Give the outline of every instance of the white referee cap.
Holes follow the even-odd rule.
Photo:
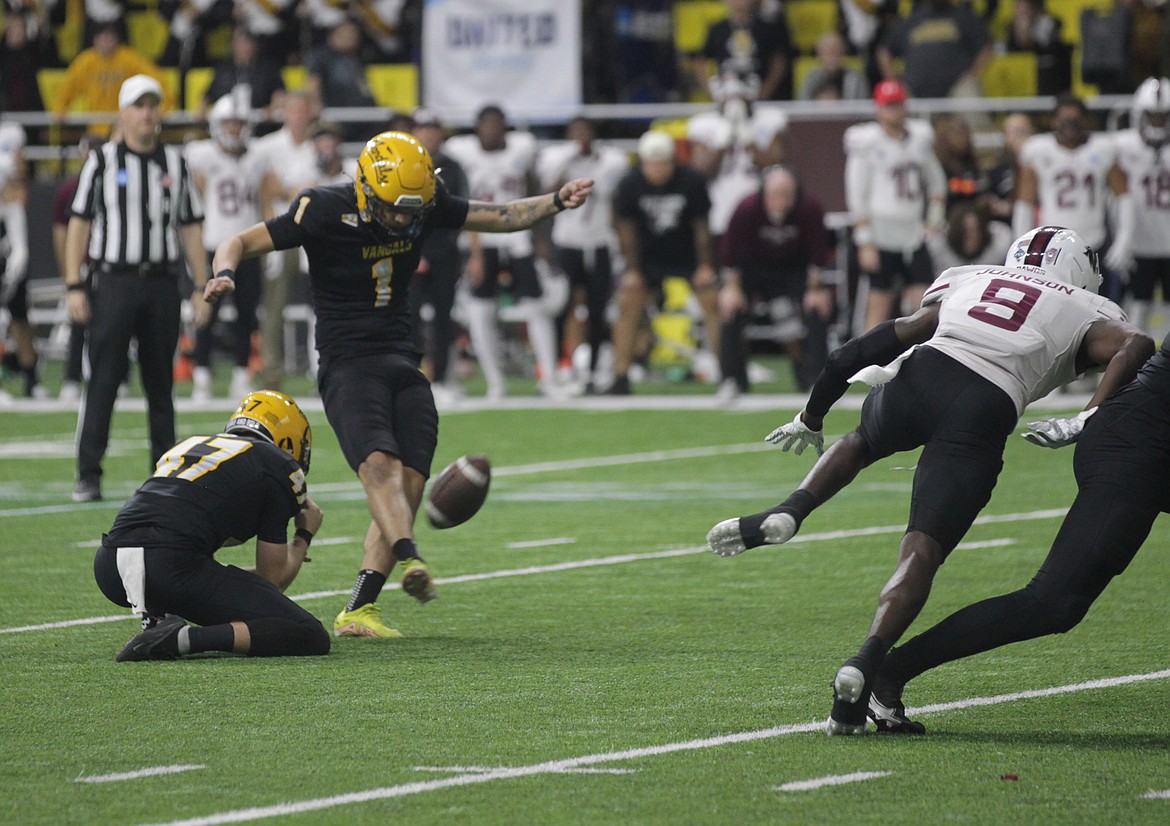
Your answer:
[[[151,94],[157,97],[161,103],[163,96],[162,88],[158,80],[150,75],[138,74],[127,78],[121,85],[118,98],[119,108],[124,109],[138,102],[140,98],[147,94]]]

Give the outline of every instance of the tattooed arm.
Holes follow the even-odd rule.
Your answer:
[[[553,216],[564,209],[573,209],[581,206],[592,192],[593,180],[579,179],[564,184],[557,192],[512,201],[506,204],[495,204],[474,200],[470,202],[464,229],[485,232],[512,232],[527,229],[542,219]]]

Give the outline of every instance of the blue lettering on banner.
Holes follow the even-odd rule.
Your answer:
[[[554,14],[545,12],[529,14],[504,14],[482,17],[452,17],[447,20],[446,44],[451,48],[478,49],[506,46],[529,48],[550,47],[557,41],[557,21]]]

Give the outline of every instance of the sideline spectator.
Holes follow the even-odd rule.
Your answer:
[[[306,80],[305,89],[313,98],[317,107],[375,107],[376,103],[369,85],[364,62],[361,57],[362,33],[355,22],[347,20],[334,27],[328,34],[325,43],[310,50],[305,58]],[[343,128],[348,139],[358,141],[368,137],[371,130],[366,124],[350,123]]]
[[[1026,114],[1017,112],[1009,114],[1004,118],[1001,128],[1004,143],[996,162],[987,172],[991,190],[988,203],[992,219],[1008,222],[1011,221],[1019,174],[1019,156],[1023,145],[1034,132],[1031,118]]]
[[[163,83],[163,74],[156,65],[122,42],[118,24],[106,23],[96,29],[92,47],[81,52],[69,65],[53,105],[53,112],[58,122],[64,122],[66,113],[77,99],[84,101],[85,111],[95,113],[119,113],[119,91],[126,80],[132,76],[143,74],[155,79],[161,88]],[[95,123],[89,128],[107,137],[112,129],[110,123]],[[171,108],[168,102],[163,109]]]
[[[955,113],[948,113],[936,117],[933,125],[935,136],[934,150],[946,176],[947,188],[945,207],[947,217],[959,203],[972,202],[982,204],[989,199],[990,180],[982,169],[976,153],[971,127],[962,115]]]
[[[3,37],[0,41],[0,78],[4,79],[0,87],[0,111],[43,111],[44,105],[37,80],[37,72],[49,64],[43,46],[44,41],[31,38],[25,16],[10,14],[3,20]]]
[[[459,247],[459,229],[436,227],[424,240],[420,262],[410,286],[412,324],[416,338],[416,345],[429,361],[432,387],[436,400],[446,403],[458,399],[462,392],[450,369],[450,357],[456,331],[451,316],[455,301],[456,287],[462,272],[462,257]],[[433,159],[438,176],[450,194],[462,198],[469,197],[469,183],[462,166],[443,149],[446,134],[442,123],[434,113],[420,109],[414,112],[410,131]],[[429,337],[423,319],[423,306],[430,306]]]
[[[157,80],[144,74],[128,78],[120,90],[119,141],[107,143],[87,157],[73,204],[66,242],[66,286],[69,316],[74,322],[89,323],[89,355],[91,375],[79,421],[77,483],[73,497],[78,502],[101,500],[102,461],[106,451],[115,398],[128,369],[128,346],[135,339],[142,382],[147,398],[152,467],[175,442],[173,392],[173,361],[180,328],[180,272],[185,259],[196,290],[191,300],[197,327],[206,323],[208,307],[201,294],[208,277],[202,242],[202,206],[180,149],[160,144],[162,90]],[[93,273],[92,304],[84,288],[83,261],[87,246]],[[126,198],[118,180],[136,181],[139,198]]]
[[[791,362],[799,389],[807,390],[823,366],[827,353],[826,326],[833,309],[832,295],[822,280],[822,269],[831,262],[832,246],[824,221],[825,211],[817,199],[800,188],[794,175],[784,167],[772,167],[761,172],[758,191],[742,200],[735,210],[722,241],[722,286],[720,290],[722,398],[730,398],[749,390],[745,329],[755,308],[769,304],[769,320],[776,324],[790,320],[791,336],[780,339]]]
[[[663,131],[644,132],[638,143],[639,163],[619,182],[613,205],[619,244],[626,269],[620,279],[617,298],[619,315],[613,329],[615,376],[608,395],[629,395],[631,391],[629,376],[638,328],[651,302],[658,303],[664,280],[670,276],[688,279],[702,310],[708,349],[717,356],[719,343],[718,286],[714,266],[714,252],[709,229],[710,200],[704,178],[690,167],[676,162],[674,140]]]
[[[972,202],[961,202],[950,212],[946,232],[931,236],[927,241],[935,267],[940,273],[951,267],[981,264],[998,266],[1003,263],[1013,238],[1011,229],[1005,222],[990,220],[986,209]]]
[[[17,123],[0,121],[0,222],[4,226],[0,238],[0,308],[6,308],[10,316],[9,332],[15,344],[15,353],[5,353],[3,367],[12,369],[23,377],[25,397],[43,397],[47,394],[39,384],[37,373],[37,356],[34,331],[28,319],[28,274],[29,250],[26,205],[27,197],[26,172],[23,151],[26,139],[23,128]],[[7,394],[0,388],[0,400]]]
[[[870,85],[863,74],[845,66],[843,61],[847,53],[846,41],[838,32],[826,32],[818,39],[816,47],[817,66],[807,74],[802,84],[799,95],[801,100],[866,100],[870,94]]]

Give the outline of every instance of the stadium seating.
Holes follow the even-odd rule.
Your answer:
[[[150,60],[156,62],[163,56],[169,37],[169,23],[162,15],[155,11],[130,12],[126,16],[128,44],[140,54]]]
[[[1038,79],[1037,57],[1032,52],[1014,52],[996,56],[988,63],[980,77],[984,95],[988,97],[1010,97],[1033,96],[1037,95]]]
[[[720,0],[684,0],[675,4],[673,9],[674,29],[674,37],[677,51],[681,54],[692,54],[700,51],[705,44],[707,31],[711,24],[727,17],[727,9],[725,3]]]
[[[837,6],[835,0],[795,0],[784,4],[784,10],[793,44],[800,54],[813,54],[818,40],[823,34],[837,29]]]

